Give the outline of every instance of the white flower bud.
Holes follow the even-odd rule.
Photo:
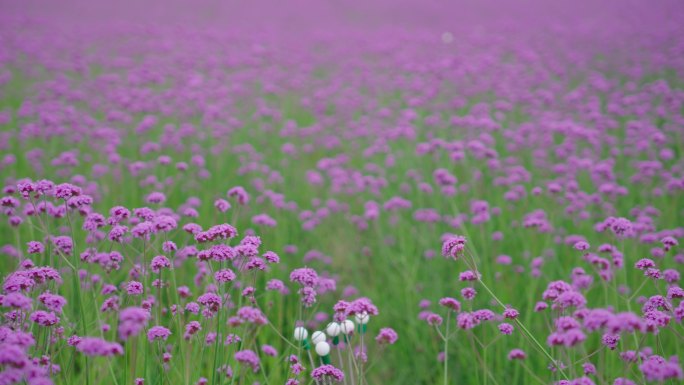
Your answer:
[[[355,325],[353,321],[349,320],[346,320],[341,323],[340,328],[342,333],[346,335],[350,334],[354,331],[354,327]]]
[[[324,342],[326,339],[325,333],[321,331],[316,331],[312,334],[311,338],[313,343],[316,344],[321,343],[319,342]]]
[[[316,353],[320,356],[326,356],[329,354],[330,350],[330,346],[327,342],[323,341],[316,344],[315,349]]]
[[[294,331],[294,336],[295,340],[300,341],[305,340],[308,336],[308,331],[303,327],[296,327]]]
[[[355,319],[358,324],[366,324],[369,322],[370,316],[365,312],[361,313],[363,314],[357,314],[355,315]]]
[[[335,337],[339,335],[341,330],[340,324],[336,322],[330,322],[326,328],[326,333],[331,337]]]

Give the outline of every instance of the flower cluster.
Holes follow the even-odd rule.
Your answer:
[[[0,20],[0,384],[255,384],[481,383],[638,384],[682,381],[681,350],[684,318],[682,196],[684,192],[684,8],[679,0],[637,1],[543,0],[476,2],[377,0],[354,2],[299,0],[296,9],[274,1],[242,2],[116,2],[116,7],[102,0],[60,2],[58,10],[21,1],[6,0]]]

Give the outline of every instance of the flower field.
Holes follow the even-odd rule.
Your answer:
[[[684,294],[681,277],[684,260],[684,20],[684,4],[676,1],[397,1],[188,2],[0,1],[0,384],[182,385],[567,384],[683,384]]]

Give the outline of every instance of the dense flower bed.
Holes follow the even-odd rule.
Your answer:
[[[101,5],[32,6],[16,3],[0,16],[1,261],[0,384],[346,384],[606,384],[681,383],[684,295],[681,283],[684,200],[684,10],[676,2],[640,3],[541,2],[454,4],[373,1],[343,6],[348,12],[317,2],[303,2],[293,10],[281,4],[177,6],[177,13],[155,14],[133,7],[122,13]]]

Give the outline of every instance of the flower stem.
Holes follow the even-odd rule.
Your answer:
[[[569,380],[569,378],[555,360],[527,328],[522,323],[517,317],[515,320],[516,323],[526,335],[536,346],[551,362],[557,369],[561,375],[564,379]],[[507,308],[503,303],[490,289],[482,280],[480,277],[479,281],[485,289],[496,302],[505,309]]]
[[[447,314],[445,337],[443,338],[444,342],[444,385],[448,385],[448,354],[449,332],[449,328],[451,311],[450,310]]]

